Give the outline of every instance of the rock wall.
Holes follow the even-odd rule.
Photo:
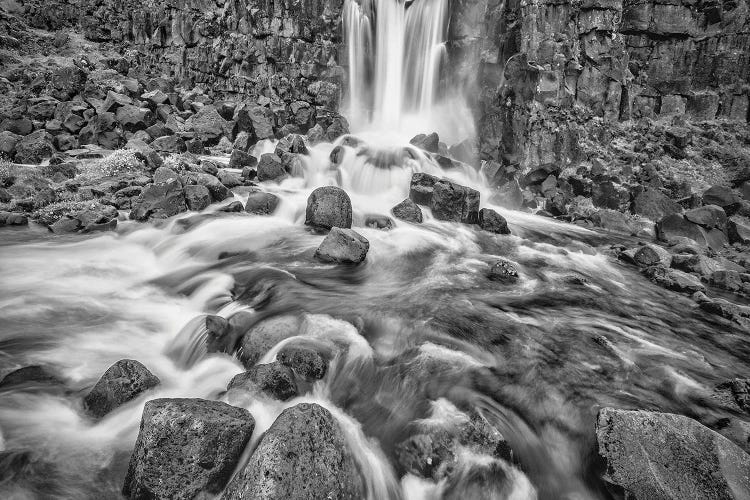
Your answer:
[[[609,121],[680,116],[697,121],[719,119],[748,121],[748,94],[750,87],[750,25],[747,0],[712,1],[678,0],[455,0],[451,19],[449,53],[464,74],[477,75],[469,85],[476,87],[475,109],[477,114],[481,158],[518,166],[525,171],[540,165],[576,161],[579,124],[592,116]]]

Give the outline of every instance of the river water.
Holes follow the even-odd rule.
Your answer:
[[[710,397],[714,385],[750,369],[750,348],[744,333],[725,320],[702,313],[689,298],[657,287],[609,255],[610,244],[634,241],[492,205],[490,191],[474,168],[464,167],[443,171],[432,158],[407,145],[412,133],[437,131],[452,143],[473,135],[470,114],[460,98],[437,86],[443,61],[447,1],[427,4],[369,0],[345,5],[345,24],[350,62],[349,116],[363,147],[346,146],[342,163],[334,167],[328,159],[336,143],[312,146],[299,176],[261,187],[282,199],[273,216],[219,213],[185,214],[153,225],[122,221],[115,232],[94,235],[52,236],[44,228],[0,229],[0,376],[24,365],[42,365],[56,374],[60,381],[0,389],[0,450],[30,450],[33,457],[20,474],[0,480],[0,498],[118,499],[146,400],[162,397],[194,397],[223,400],[249,409],[257,423],[253,443],[284,408],[306,401],[318,402],[331,410],[344,431],[366,482],[368,499],[433,499],[458,492],[464,498],[607,499],[594,434],[595,413],[601,406],[653,409],[686,414],[710,423],[723,415]],[[242,309],[269,316],[294,313],[305,316],[300,335],[322,346],[345,347],[325,378],[304,395],[286,402],[240,398],[224,392],[230,379],[244,369],[231,355],[206,353],[203,319],[207,313],[228,317]],[[394,472],[394,449],[415,421],[451,424],[466,418],[457,408],[470,408],[482,414],[506,439],[514,453],[511,462],[466,453],[459,458],[460,468],[491,461],[500,472],[495,495]],[[508,219],[512,235],[499,236],[465,225],[434,220],[427,208],[423,225],[398,222],[388,232],[364,225],[369,214],[389,215],[391,208],[408,196],[410,174],[419,171],[443,176],[481,191],[483,207],[494,208]],[[323,265],[312,257],[323,237],[303,226],[306,201],[314,187],[339,184],[351,196],[355,229],[371,242],[366,261],[358,267]],[[123,358],[137,359],[158,376],[163,384],[96,422],[85,416],[81,399],[110,365]],[[488,278],[489,267],[501,257],[517,265],[521,280],[506,285]],[[260,144],[255,153],[272,150],[273,144]],[[234,197],[243,202],[248,192],[237,189]],[[261,361],[272,361],[275,349]]]

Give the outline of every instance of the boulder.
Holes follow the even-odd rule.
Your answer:
[[[25,136],[31,133],[34,129],[34,125],[32,121],[25,117],[15,119],[7,118],[0,122],[0,131],[6,131],[21,136]]]
[[[53,144],[53,136],[44,130],[38,130],[24,137],[16,143],[15,150],[15,160],[17,163],[30,164],[40,164],[43,160],[51,158],[55,151]]]
[[[246,372],[239,374],[232,378],[226,390],[240,389],[255,393],[261,392],[281,401],[285,401],[298,395],[298,392],[294,374],[290,368],[278,362],[273,362],[268,364],[256,365],[252,367]]]
[[[143,108],[133,105],[125,105],[118,108],[115,114],[117,120],[125,130],[132,132],[145,129],[154,124],[156,118],[149,108]]]
[[[330,263],[335,263],[358,264],[365,260],[369,247],[369,241],[365,238],[353,230],[337,227],[333,227],[315,252],[315,257],[323,262]]]
[[[281,158],[275,154],[268,153],[261,155],[257,168],[257,178],[259,182],[270,181],[275,181],[277,182],[283,179],[288,175],[283,166]]]
[[[165,183],[148,185],[133,203],[130,218],[134,220],[143,221],[151,219],[163,219],[171,217],[187,210],[187,206],[184,189],[181,182],[176,179]]]
[[[213,175],[206,173],[195,173],[195,183],[206,187],[211,195],[212,201],[222,201],[231,196],[229,189],[221,183],[219,179]]]
[[[305,224],[313,227],[317,229],[331,229],[332,227],[347,228],[351,228],[352,222],[352,206],[351,201],[348,195],[343,189],[333,186],[324,186],[316,189],[308,196],[306,211]]]
[[[24,226],[28,224],[28,217],[23,214],[4,211],[0,211],[0,226]]]
[[[508,284],[517,282],[519,278],[518,272],[515,266],[508,261],[500,259],[491,266],[489,274],[489,279]]]
[[[196,138],[202,141],[203,145],[212,146],[216,145],[224,135],[225,131],[228,127],[228,123],[219,113],[213,105],[205,105],[185,122],[185,130],[194,132]]]
[[[628,198],[628,193],[624,190],[618,187],[611,181],[601,181],[603,182],[594,183],[592,187],[592,201],[595,207],[618,210],[621,206]]]
[[[144,392],[155,387],[160,384],[159,378],[154,375],[142,364],[136,360],[122,359],[109,367],[89,393],[84,397],[84,407],[88,413],[96,418],[101,418],[123,404],[134,399]]]
[[[738,217],[730,217],[727,224],[727,235],[730,243],[750,244],[750,223],[746,219],[742,219]]]
[[[149,144],[152,149],[158,152],[167,153],[183,153],[187,151],[187,146],[183,138],[174,135],[160,137],[155,139]]]
[[[665,288],[676,291],[686,293],[705,292],[705,287],[698,278],[691,274],[675,269],[668,269],[660,265],[655,265],[645,269],[643,272],[653,282]]]
[[[124,496],[129,499],[162,499],[189,500],[208,497],[219,494],[229,480],[253,432],[255,425],[254,419],[247,410],[231,406],[222,402],[197,399],[156,399],[146,403],[135,448],[131,457],[123,491]]]
[[[480,195],[478,191],[455,183],[446,179],[441,179],[434,183],[430,206],[433,215],[436,219],[440,220],[466,223],[471,224],[478,223],[479,215],[479,199]]]
[[[392,208],[391,213],[398,219],[413,223],[422,223],[423,217],[420,207],[413,201],[407,198]]]
[[[32,385],[39,386],[43,385],[48,386],[62,385],[64,382],[55,373],[45,366],[39,365],[30,365],[17,369],[6,374],[0,381],[0,389],[8,389],[12,387],[25,386]]]
[[[715,205],[723,208],[727,215],[733,215],[741,206],[741,199],[735,192],[728,188],[720,186],[712,186],[704,192],[702,196],[704,205]]]
[[[241,350],[239,356],[241,361],[246,368],[249,368],[256,364],[264,355],[280,342],[288,338],[301,334],[302,322],[301,317],[294,315],[279,315],[264,320],[256,324],[244,335],[241,341]]]
[[[222,498],[226,500],[242,498],[261,498],[267,500],[305,499],[316,500],[332,499],[347,500],[358,500],[364,497],[363,484],[354,459],[339,425],[329,411],[317,404],[301,403],[282,412],[263,437],[247,464],[230,482]]]
[[[671,214],[658,221],[656,225],[656,233],[659,240],[667,242],[674,241],[679,241],[680,238],[688,238],[703,246],[707,245],[705,233],[700,226],[689,221],[682,214]]]
[[[637,249],[633,256],[633,260],[639,267],[649,267],[655,265],[661,265],[665,267],[670,267],[671,265],[672,257],[669,251],[657,245],[651,244],[647,244]]]
[[[273,194],[259,191],[250,192],[245,206],[245,212],[256,215],[270,215],[274,213],[280,201],[279,197]]]
[[[258,140],[274,138],[274,129],[273,131],[275,117],[270,109],[259,106],[255,106],[247,110],[247,111],[254,133]]]
[[[437,133],[434,132],[430,134],[419,134],[410,140],[411,144],[419,148],[432,153],[439,153],[439,137]]]
[[[644,411],[632,411],[604,408],[599,411],[596,426],[596,432],[600,455],[606,460],[606,480],[623,488],[631,498],[644,499],[721,498],[731,499],[747,498],[750,487],[750,456],[726,438],[685,416]]]
[[[169,182],[173,180],[181,180],[179,175],[172,169],[167,167],[159,167],[154,171],[152,179],[154,184],[160,184]]]
[[[706,205],[704,206],[688,210],[684,214],[685,219],[693,223],[701,226],[707,229],[717,228],[723,230],[726,225],[727,217],[724,209],[716,205]]]
[[[230,158],[228,166],[234,169],[242,169],[245,167],[255,167],[258,163],[257,159],[253,156],[239,149],[233,149]]]
[[[378,229],[389,230],[393,228],[394,222],[390,217],[384,215],[374,214],[369,214],[365,216],[365,226],[368,227]]]
[[[208,207],[212,201],[211,195],[207,187],[202,185],[188,185],[184,187],[185,199],[188,209],[194,211],[201,211]]]
[[[633,231],[633,226],[627,216],[624,214],[615,210],[599,210],[590,216],[590,220],[597,226],[608,231],[616,232],[626,234],[631,234]]]
[[[307,155],[309,152],[302,136],[297,134],[289,134],[280,140],[277,144],[275,150],[275,154],[280,157],[283,157],[284,153],[290,153]]]
[[[421,205],[430,206],[431,204],[435,183],[439,180],[437,177],[423,173],[414,173],[411,178],[409,198],[416,203]]]
[[[671,266],[677,269],[687,272],[696,274],[701,277],[707,279],[717,270],[721,269],[721,264],[715,260],[702,255],[692,254],[678,254],[672,256]]]
[[[662,219],[667,216],[673,214],[679,213],[683,210],[678,203],[670,199],[657,189],[647,188],[635,197],[632,204],[632,212],[655,221]]]
[[[510,234],[506,219],[495,211],[487,208],[484,208],[479,211],[479,226],[486,231],[499,234]]]
[[[231,170],[222,168],[223,169],[219,169],[216,175],[220,182],[228,188],[231,188],[239,186],[243,184],[242,173]]]
[[[302,346],[291,345],[283,348],[277,353],[277,359],[279,363],[292,369],[295,374],[306,380],[310,381],[322,379],[326,374],[328,367],[328,362],[326,358],[314,349]]]
[[[21,136],[9,131],[2,131],[0,134],[0,153],[10,158],[14,157],[16,145],[21,140]]]

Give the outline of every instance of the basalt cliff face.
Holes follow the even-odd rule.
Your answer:
[[[680,116],[692,121],[724,119],[747,122],[750,75],[750,25],[746,1],[606,0],[561,1],[557,0],[458,0],[454,3],[450,31],[451,56],[476,70],[461,72],[475,76],[472,84],[480,89],[475,106],[478,124],[481,157],[519,166],[524,170],[551,163],[568,163],[578,160],[578,125],[582,121],[596,116],[610,122],[644,118],[667,119]]]

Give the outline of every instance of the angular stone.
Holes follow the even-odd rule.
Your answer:
[[[505,283],[514,283],[518,281],[519,277],[518,271],[514,265],[508,261],[501,259],[494,263],[491,268],[489,274],[489,279]]]
[[[655,221],[659,220],[671,214],[680,213],[682,209],[680,205],[656,189],[651,189],[647,188],[635,197],[632,206],[633,213],[637,214]]]
[[[684,215],[687,220],[708,229],[716,228],[721,229],[725,228],[727,217],[724,209],[716,205],[707,205],[700,207],[686,211]]]
[[[486,231],[498,234],[510,234],[510,230],[508,227],[506,219],[495,211],[487,208],[484,208],[479,211],[479,226]]]
[[[430,206],[435,184],[439,179],[437,177],[423,173],[414,173],[411,178],[409,198],[416,203],[425,206]]]
[[[423,219],[422,211],[418,205],[410,199],[407,198],[403,201],[391,209],[391,213],[398,219],[413,223],[422,223]]]
[[[331,229],[332,227],[347,228],[351,228],[352,222],[352,206],[351,201],[348,195],[343,189],[333,186],[324,186],[316,189],[311,193],[307,200],[305,224],[313,227],[317,229]]]
[[[657,238],[662,241],[669,242],[681,238],[687,238],[703,246],[707,245],[705,233],[699,226],[691,222],[681,215],[676,213],[667,216],[657,222],[656,227]]]
[[[245,167],[255,167],[258,163],[257,159],[253,156],[241,150],[237,149],[233,149],[230,158],[228,166],[233,169],[242,169]]]
[[[466,223],[471,224],[478,223],[479,201],[479,192],[471,188],[460,185],[442,178],[434,184],[430,206],[433,215],[436,219],[440,220]]]
[[[254,365],[269,351],[280,342],[290,337],[301,334],[302,322],[299,316],[293,315],[279,315],[263,320],[252,327],[243,337],[241,341],[241,346],[240,359],[245,367],[249,368]]]
[[[262,155],[257,167],[257,177],[259,182],[272,181],[279,181],[287,177],[287,173],[283,166],[282,161],[276,154],[267,153]]]
[[[154,139],[149,145],[156,151],[166,153],[182,153],[187,151],[187,147],[183,138],[173,135],[169,136],[165,136]]]
[[[283,348],[278,352],[277,357],[278,362],[292,369],[299,376],[309,381],[322,379],[326,374],[328,366],[328,360],[314,349],[301,346],[291,345]]]
[[[350,229],[346,229],[338,227],[333,227],[315,252],[315,257],[323,262],[332,263],[359,264],[365,260],[369,247],[369,241],[361,235]]]
[[[163,184],[154,184],[147,186],[144,190],[133,203],[133,207],[130,213],[130,218],[134,220],[143,221],[150,219],[163,219],[171,217],[187,210],[184,188],[179,180],[175,179]]]
[[[205,186],[208,189],[213,201],[222,201],[232,195],[231,194],[228,188],[222,184],[218,178],[213,175],[206,173],[197,173],[195,176],[195,180],[197,184]]]
[[[223,402],[198,399],[156,399],[146,403],[135,448],[131,457],[123,491],[125,497],[132,500],[151,499],[161,499],[190,500],[219,494],[229,480],[254,430],[255,421],[247,410],[231,406]]]
[[[637,249],[633,256],[633,259],[636,264],[642,267],[647,267],[660,264],[665,267],[670,267],[672,259],[672,257],[669,251],[657,245],[647,244]]]
[[[40,164],[43,160],[51,158],[55,151],[53,144],[53,136],[44,130],[37,130],[18,141],[15,146],[15,160],[17,163],[30,164]]]
[[[434,132],[430,134],[420,134],[411,139],[410,143],[415,146],[426,151],[434,153],[439,153],[439,137],[437,133]]]
[[[84,399],[84,406],[88,413],[97,418],[103,417],[120,406],[134,399],[144,392],[155,387],[160,384],[160,380],[138,361],[128,359],[124,359],[117,362],[107,369],[100,379]]]
[[[256,365],[252,367],[246,372],[239,374],[232,378],[226,390],[241,389],[254,393],[261,392],[281,401],[285,401],[298,395],[297,387],[293,372],[289,367],[277,362],[273,362],[268,364]]]
[[[730,243],[735,243],[750,244],[750,222],[749,222],[738,217],[732,217],[728,220],[727,227],[727,235]]]
[[[249,194],[245,207],[245,212],[256,215],[270,215],[274,213],[280,201],[279,197],[273,194],[259,191],[254,191]]]
[[[188,209],[194,211],[201,211],[208,207],[212,201],[211,195],[207,187],[202,185],[188,185],[184,187],[185,194],[185,198]]]

